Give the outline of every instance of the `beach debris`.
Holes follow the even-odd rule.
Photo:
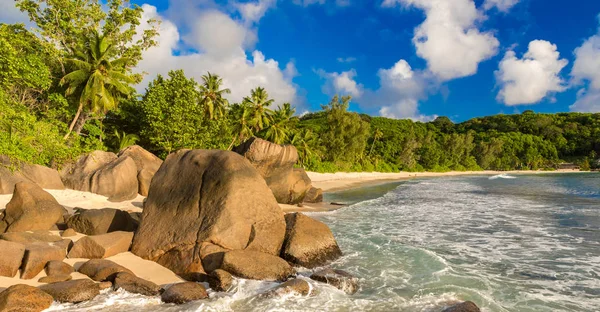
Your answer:
[[[233,277],[230,273],[226,271],[221,269],[213,270],[209,275],[208,281],[211,289],[218,291],[223,291],[225,292],[230,290],[233,284]]]
[[[132,145],[120,151],[117,157],[131,157],[135,162],[137,169],[138,193],[143,196],[147,196],[151,181],[153,177],[163,163],[161,159],[137,145]]]
[[[38,275],[46,267],[47,263],[53,260],[62,261],[65,257],[66,254],[64,249],[60,247],[48,245],[47,243],[33,243],[26,246],[21,268],[21,279],[31,279]]]
[[[0,258],[0,276],[10,277],[14,277],[17,273],[21,265],[22,261],[25,251],[25,247],[23,244],[2,240],[0,240],[0,250],[2,251],[2,255]]]
[[[316,272],[311,275],[310,278],[316,281],[326,283],[347,293],[348,294],[353,294],[357,292],[359,288],[358,279],[345,271],[335,269],[327,268]]]
[[[257,138],[251,138],[232,150],[248,159],[252,165],[256,168],[261,176],[262,176],[273,193],[278,203],[287,204],[297,204],[303,201],[307,192],[311,189],[311,181],[304,169],[294,167],[298,160],[298,153],[296,149],[293,145],[280,145],[264,140]]]
[[[132,274],[134,273],[132,271],[110,260],[102,259],[91,259],[80,266],[77,271],[91,278],[92,280],[100,282],[107,281],[113,281],[117,274],[121,272],[126,272]]]
[[[161,300],[166,303],[183,304],[189,302],[208,298],[208,293],[203,285],[195,282],[185,282],[172,285],[161,295]]]
[[[161,287],[154,283],[135,276],[135,275],[125,272],[120,272],[115,276],[113,287],[115,290],[122,289],[131,293],[135,293],[140,294],[147,296],[155,296],[160,294],[162,290]]]
[[[18,182],[15,186],[12,198],[6,206],[3,219],[0,223],[5,223],[6,227],[6,232],[17,232],[41,230],[48,230],[52,228],[63,215],[63,208],[52,195],[45,191],[39,185],[29,182]]]
[[[309,217],[301,213],[290,213],[285,215],[286,225],[286,234],[281,255],[282,258],[294,265],[302,266],[308,268],[312,268],[322,266],[328,262],[336,259],[340,257],[342,253],[331,231],[327,225],[319,221]]]
[[[264,180],[250,163],[241,156],[233,152],[216,150],[182,150],[169,155],[152,180],[151,190],[146,202],[141,223],[132,243],[132,252],[142,258],[157,262],[182,276],[186,273],[201,272],[203,264],[198,254],[204,242],[218,242],[219,247],[230,250],[255,250],[274,255],[279,255],[285,232],[285,223],[282,211]]]
[[[118,231],[100,235],[86,236],[75,242],[68,255],[69,258],[103,259],[114,255],[128,251],[132,241],[134,234],[131,232]]]
[[[53,297],[36,287],[22,284],[18,284],[10,287],[1,292],[0,293],[0,311],[5,311],[36,312],[40,312],[50,307],[53,301]]]
[[[76,279],[78,280],[73,280],[53,283],[39,286],[39,289],[52,296],[55,301],[62,303],[78,303],[94,299],[99,293],[99,286],[91,280],[87,279]]]
[[[276,256],[259,252],[247,250],[235,250],[224,253],[223,262],[221,268],[235,276],[248,279],[275,281],[282,281],[295,274],[295,270],[284,260]]]
[[[133,219],[128,212],[119,209],[107,208],[99,209],[80,210],[80,212],[70,217],[67,221],[67,226],[73,229],[77,232],[88,235],[95,235],[104,234],[117,231],[122,231],[133,232],[137,227]]]

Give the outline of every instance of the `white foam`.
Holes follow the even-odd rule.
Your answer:
[[[497,175],[496,175],[489,177],[490,180],[501,179],[516,179],[516,177],[508,175],[509,174],[499,174]]]

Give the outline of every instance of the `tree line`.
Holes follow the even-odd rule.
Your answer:
[[[264,87],[256,86],[240,103],[231,103],[226,99],[230,93],[217,73],[207,73],[198,81],[186,76],[183,70],[171,70],[167,76],[157,75],[141,95],[132,87],[142,81],[143,76],[134,72],[143,52],[156,44],[158,22],[149,21],[150,27],[140,32],[142,9],[121,0],[110,0],[104,5],[97,0],[80,1],[16,0],[17,6],[28,15],[36,27],[31,31],[21,24],[0,24],[0,104],[0,154],[16,160],[58,167],[86,152],[97,149],[117,151],[131,144],[138,144],[162,158],[174,151],[184,148],[229,149],[254,136],[279,144],[293,144],[299,152],[299,165],[309,170],[325,172],[342,171],[414,171],[552,169],[562,162],[576,162],[586,169],[596,166],[600,143],[600,114],[567,113],[537,114],[531,111],[513,115],[499,115],[473,119],[457,124],[444,116],[427,123],[368,116],[348,111],[350,96],[336,96],[319,111],[299,116],[291,103],[275,103]]]

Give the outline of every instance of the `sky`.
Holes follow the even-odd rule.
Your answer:
[[[595,0],[325,0],[133,0],[144,9],[143,18],[161,20],[159,45],[145,52],[137,70],[148,74],[137,90],[143,93],[147,84],[159,74],[166,75],[170,69],[183,69],[187,75],[199,81],[207,71],[223,76],[225,86],[231,89],[230,102],[238,102],[256,86],[265,87],[277,104],[291,102],[302,113],[318,110],[336,94],[352,96],[351,110],[378,116],[428,121],[438,116],[446,116],[457,122],[484,115],[519,113],[529,109],[538,112],[600,112],[600,1]],[[0,0],[0,22],[12,23],[26,21],[26,17],[17,10],[9,0]],[[148,27],[145,21],[139,28]]]

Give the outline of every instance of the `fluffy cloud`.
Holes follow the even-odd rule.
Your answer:
[[[359,84],[355,81],[356,73],[354,69],[347,71],[339,73],[335,72],[331,73],[326,72],[322,69],[317,71],[320,77],[326,79],[326,82],[323,87],[323,92],[329,95],[339,94],[340,95],[350,95],[354,98],[358,98],[362,95],[363,91],[363,86]]]
[[[583,84],[587,82],[589,85],[587,90],[583,89],[579,92],[577,101],[569,108],[573,111],[586,112],[600,112],[600,30],[599,33],[589,38],[579,47],[575,49],[574,53],[576,58],[574,64],[571,74],[574,84]]]
[[[483,5],[484,9],[489,10],[495,7],[500,11],[503,12],[507,12],[520,1],[518,0],[485,0],[484,4]]]
[[[408,7],[414,7],[424,10],[426,15],[425,21],[415,29],[413,43],[416,47],[418,56],[426,60],[428,64],[428,69],[442,81],[474,75],[477,71],[479,63],[492,57],[497,54],[499,42],[491,32],[482,32],[477,28],[476,23],[484,18],[481,12],[477,9],[473,0],[385,0],[381,6],[392,7],[399,4]]]
[[[194,14],[189,14],[190,7],[184,14],[194,18],[184,19],[187,33],[182,36],[178,26],[171,20],[160,15],[154,6],[143,4],[144,20],[153,19],[161,19],[159,45],[144,52],[144,58],[137,69],[148,73],[143,82],[138,86],[138,90],[143,90],[152,79],[158,74],[166,75],[169,70],[184,69],[187,75],[200,81],[202,75],[209,71],[220,75],[223,79],[225,87],[230,88],[232,92],[227,98],[232,102],[240,102],[243,97],[248,95],[251,89],[260,86],[266,87],[271,97],[278,103],[287,102],[302,104],[302,99],[298,97],[296,85],[291,81],[297,73],[293,62],[288,62],[282,69],[277,61],[266,58],[261,51],[255,50],[251,52],[251,57],[247,56],[246,51],[250,45],[248,38],[252,38],[253,31],[246,22],[252,20],[255,24],[260,14],[246,7],[246,12],[239,13],[246,21],[237,21],[221,11],[214,9],[197,10]],[[145,22],[140,28],[149,27]],[[182,41],[188,46],[181,48]],[[175,8],[169,8],[172,15]]]
[[[254,2],[236,3],[234,5],[241,15],[244,21],[248,24],[252,24],[256,23],[264,16],[268,9],[272,7],[276,4],[276,0],[259,0],[258,2]]]
[[[529,43],[528,51],[524,55],[522,59],[518,59],[514,51],[508,51],[499,65],[499,69],[496,73],[497,82],[501,89],[497,97],[498,100],[509,106],[518,105],[528,105],[537,103],[554,92],[560,92],[565,91],[566,87],[564,82],[559,75],[561,71],[569,62],[565,59],[560,59],[560,55],[557,50],[557,46],[547,41],[539,40],[534,40]]]
[[[305,7],[315,4],[322,5],[326,4],[329,1],[325,0],[293,0],[293,3],[297,5],[301,5]],[[350,0],[335,0],[334,2],[336,6],[341,7],[345,7],[350,5],[351,4]]]

